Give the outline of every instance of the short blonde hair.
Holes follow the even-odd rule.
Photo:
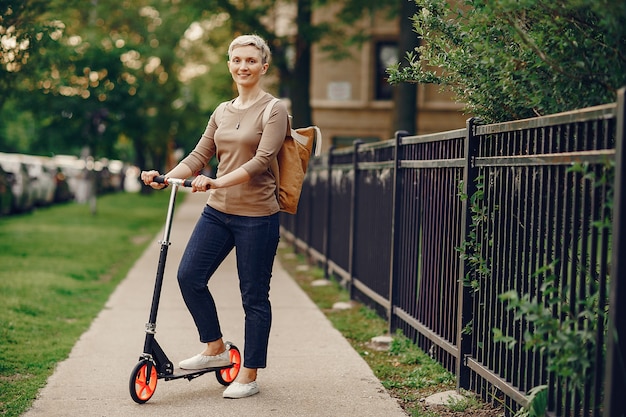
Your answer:
[[[271,58],[271,52],[267,44],[264,39],[256,35],[241,35],[234,39],[231,43],[228,49],[228,57],[230,61],[232,53],[235,48],[245,46],[253,46],[258,49],[261,53],[262,61],[263,64],[270,62]]]

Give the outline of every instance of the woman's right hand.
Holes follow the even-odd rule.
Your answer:
[[[159,171],[153,170],[149,170],[151,171],[142,171],[140,177],[140,178],[144,184],[149,186],[153,188],[154,189],[161,189],[167,187],[165,186],[167,185],[154,182],[154,178],[160,175]]]

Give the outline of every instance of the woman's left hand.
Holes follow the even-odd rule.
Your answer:
[[[192,192],[206,192],[211,188],[215,188],[215,184],[214,179],[207,177],[203,175],[199,175],[191,182],[192,188]]]

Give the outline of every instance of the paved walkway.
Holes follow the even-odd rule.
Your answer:
[[[26,417],[83,416],[255,416],[330,416],[362,416],[407,417],[405,413],[387,393],[363,360],[277,262],[274,268],[271,292],[274,318],[269,349],[268,368],[259,371],[260,394],[241,400],[224,400],[221,395],[224,388],[211,373],[190,381],[184,379],[171,381],[159,380],[155,394],[146,404],[138,405],[129,397],[129,376],[143,349],[144,325],[148,318],[162,231],[134,266],[112,295],[103,310],[75,345],[68,359],[60,363]],[[189,195],[176,209],[157,325],[157,340],[174,364],[201,351],[195,328],[178,290],[175,277],[176,269],[184,247],[207,196],[198,193]],[[225,338],[235,343],[243,351],[243,315],[237,283],[234,257],[230,255],[209,284],[215,296]]]

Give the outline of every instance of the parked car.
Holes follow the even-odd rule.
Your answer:
[[[55,173],[51,167],[51,163],[48,158],[28,155],[21,155],[21,160],[26,166],[29,173],[34,194],[34,205],[39,206],[46,206],[52,204],[54,200],[56,188]]]
[[[15,178],[13,174],[6,171],[0,165],[0,216],[5,216],[11,214],[13,208],[14,200],[12,188]]]
[[[80,187],[85,169],[85,161],[73,155],[55,155],[52,159],[59,169],[68,185],[71,198],[74,199]]]
[[[26,166],[20,159],[19,155],[15,154],[0,153],[0,164],[4,170],[13,174],[15,181],[13,182],[12,189],[14,199],[12,212],[27,212],[33,209],[34,203],[35,190],[33,188],[31,179]]]
[[[125,191],[128,181],[126,174],[127,164],[119,160],[110,160],[106,158],[96,159],[89,157],[82,159],[72,155],[59,155],[52,157],[0,152],[0,216],[14,213],[27,212],[38,206],[45,206],[57,203],[73,200],[79,203],[86,203],[94,191],[98,195],[110,192]],[[133,186],[133,190],[141,187],[137,178],[132,178]]]

